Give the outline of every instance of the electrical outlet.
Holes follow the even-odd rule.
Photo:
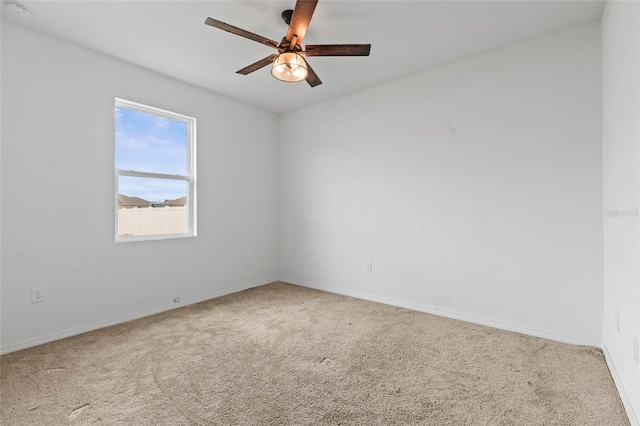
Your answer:
[[[634,336],[633,339],[633,358],[636,364],[640,363],[640,353],[638,337]]]
[[[366,264],[366,271],[368,272],[372,272],[372,262],[370,261],[369,260]]]
[[[620,330],[620,315],[618,310],[615,310],[614,317],[614,324],[615,330],[619,332]]]
[[[44,302],[44,289],[41,287],[37,288],[32,288],[32,297],[31,299],[32,303]]]

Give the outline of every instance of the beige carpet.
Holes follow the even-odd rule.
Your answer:
[[[628,425],[627,419],[600,349],[574,346],[285,284],[276,283],[132,322],[1,356],[1,425],[326,425]]]

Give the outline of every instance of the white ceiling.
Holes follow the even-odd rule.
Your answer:
[[[542,35],[599,19],[604,7],[604,1],[366,1],[320,0],[303,44],[348,43],[372,43],[370,57],[315,57],[308,60],[324,84],[311,89],[306,83],[283,83],[271,78],[268,66],[245,77],[234,72],[276,51],[268,47],[203,24],[206,18],[211,17],[277,41],[285,35],[287,28],[280,16],[282,10],[294,8],[295,0],[255,1],[19,1],[32,12],[29,18],[16,17],[3,6],[1,18],[38,31],[275,113],[286,112],[402,78]]]

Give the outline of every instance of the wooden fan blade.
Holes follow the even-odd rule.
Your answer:
[[[297,0],[286,37],[287,41],[291,41],[293,36],[297,36],[296,44],[302,45],[302,42],[307,30],[318,0]],[[291,46],[292,50],[296,46]]]
[[[272,63],[273,61],[278,55],[273,54],[256,62],[242,69],[237,71],[238,74],[247,75]]]
[[[318,85],[322,84],[322,82],[319,78],[318,76],[307,61],[305,61],[307,66],[308,75],[306,79],[307,83],[312,87],[318,86]]]
[[[223,22],[208,17],[204,23],[213,27],[218,28],[236,35],[249,39],[277,49],[278,43],[265,37],[258,35],[242,29]]]
[[[306,45],[303,53],[307,56],[369,56],[371,44],[326,44],[322,45]]]

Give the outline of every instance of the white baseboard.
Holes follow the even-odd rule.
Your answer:
[[[632,426],[640,426],[640,422],[639,418],[634,411],[631,401],[623,385],[619,375],[616,369],[607,347],[603,343],[602,347],[606,362],[618,391],[629,419]]]
[[[27,340],[0,348],[0,354],[4,354],[58,340],[91,331],[127,322],[152,315],[179,308],[223,296],[245,290],[250,288],[259,287],[277,281],[276,279],[260,284],[248,284],[225,289],[220,291],[207,294],[202,296],[184,300],[177,303],[173,303],[134,313],[121,316],[106,320],[93,323],[79,327],[73,328],[32,339]]]
[[[402,300],[383,297],[367,293],[343,289],[339,287],[320,285],[313,283],[301,281],[286,277],[281,277],[280,281],[287,283],[357,298],[399,307],[440,316],[495,328],[543,338],[569,344],[590,346],[600,348],[602,343],[599,341],[593,341],[543,330],[521,326],[469,315],[436,307],[413,303]]]

